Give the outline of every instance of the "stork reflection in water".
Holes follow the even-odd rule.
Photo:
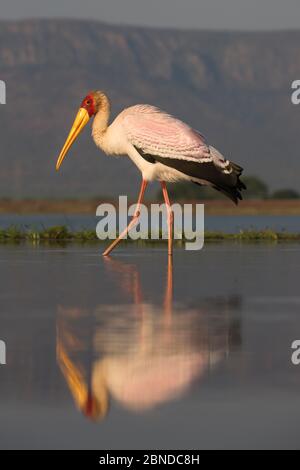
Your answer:
[[[159,305],[145,301],[141,284],[139,271],[134,264],[127,264],[107,258],[105,264],[108,274],[113,276],[120,289],[128,295],[130,304],[99,304],[96,308],[88,309],[66,306],[58,307],[57,328],[57,361],[75,401],[77,407],[90,419],[99,420],[107,415],[110,400],[113,399],[126,409],[137,412],[143,412],[184,395],[197,380],[203,380],[210,370],[227,358],[232,347],[239,345],[239,322],[228,313],[237,307],[236,299],[223,300],[219,302],[202,301],[196,308],[183,305],[173,305],[173,274],[171,257],[169,259],[163,303]]]

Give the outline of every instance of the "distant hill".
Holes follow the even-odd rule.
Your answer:
[[[300,157],[298,153],[300,126],[300,108],[291,104],[291,81],[300,78],[300,31],[258,33],[218,32],[162,30],[115,26],[94,22],[67,20],[31,20],[20,22],[0,22],[0,79],[7,82],[7,105],[0,105],[0,196],[15,197],[61,197],[115,195],[121,193],[136,194],[139,177],[137,170],[127,159],[114,159],[101,155],[91,140],[89,129],[84,133],[64,163],[61,172],[57,174],[54,169],[56,159],[81,100],[88,90],[95,88],[104,89],[112,99],[114,115],[126,106],[140,102],[155,104],[180,117],[205,134],[209,141],[234,161],[244,166],[246,173],[258,175],[273,188],[290,187],[300,191]]]

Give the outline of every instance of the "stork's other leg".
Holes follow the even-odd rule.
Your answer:
[[[141,188],[140,191],[135,211],[133,216],[129,224],[128,225],[118,237],[117,239],[113,241],[109,247],[104,251],[103,256],[108,256],[111,252],[120,242],[128,233],[131,229],[137,222],[139,218],[140,214],[140,208],[146,188],[148,183],[146,180],[142,180]]]
[[[165,182],[161,182],[162,190],[164,198],[166,205],[168,216],[168,255],[172,257],[173,251],[173,227],[174,217],[169,198],[167,190],[166,183]]]

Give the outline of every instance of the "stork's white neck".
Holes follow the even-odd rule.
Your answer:
[[[101,100],[99,106],[99,110],[95,116],[93,124],[93,131],[94,129],[101,132],[102,132],[106,130],[107,129],[110,116],[110,107],[111,109],[109,98],[104,94],[101,95]]]
[[[106,132],[107,132],[110,115],[110,102],[107,96],[103,93],[101,96],[100,108],[98,112],[95,116],[92,126],[92,135],[94,140],[96,144],[102,148],[102,143],[105,137]]]
[[[101,94],[98,93],[97,98],[100,99],[99,111],[95,116],[92,126],[92,136],[95,143],[102,151],[108,155],[128,155],[128,143],[122,131],[122,126],[118,126],[122,116],[122,112],[109,126],[110,110],[110,102],[106,95],[101,92]]]

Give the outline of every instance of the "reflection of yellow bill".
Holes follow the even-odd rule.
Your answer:
[[[59,337],[57,340],[57,360],[61,370],[68,384],[77,406],[86,416],[92,420],[99,420],[105,417],[108,409],[108,396],[104,385],[101,393],[98,392],[98,398],[95,397],[89,389],[81,370],[76,365],[69,357]]]

